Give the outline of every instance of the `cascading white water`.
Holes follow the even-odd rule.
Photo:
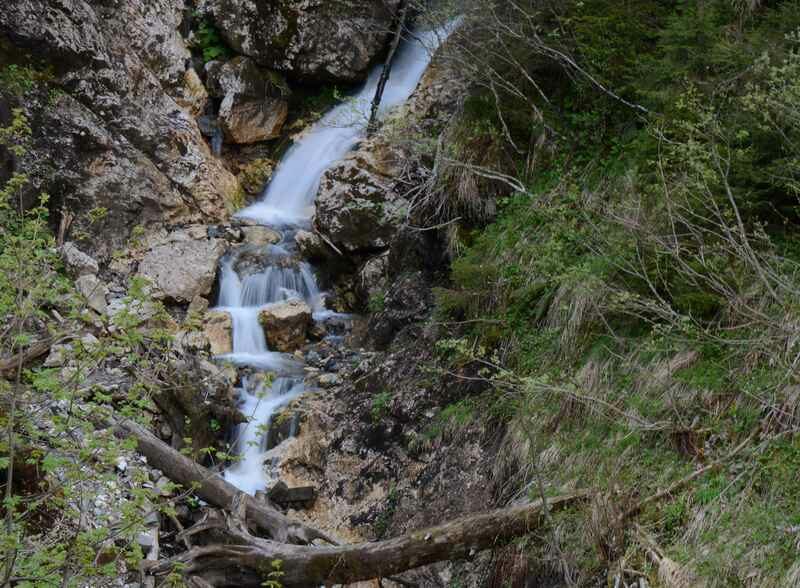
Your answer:
[[[266,450],[266,427],[270,425],[272,417],[278,409],[284,406],[302,394],[305,390],[301,378],[278,377],[267,390],[264,385],[258,385],[251,389],[249,379],[243,378],[243,402],[241,406],[242,413],[249,418],[249,422],[241,426],[237,433],[236,448],[241,456],[239,461],[225,471],[225,479],[246,493],[254,495],[256,491],[265,489],[266,482],[263,472],[263,457]]]
[[[233,352],[221,358],[236,364],[277,373],[277,377],[269,388],[246,377],[242,378],[241,409],[250,420],[239,427],[235,444],[241,459],[225,472],[226,479],[251,495],[267,486],[264,470],[265,431],[276,411],[304,392],[300,366],[289,357],[269,351],[257,314],[263,306],[293,297],[304,299],[313,310],[315,321],[329,318],[333,313],[325,310],[319,288],[311,267],[306,263],[291,260],[290,231],[286,231],[282,244],[268,248],[263,254],[267,262],[265,269],[241,278],[236,272],[236,257],[228,256],[221,264],[218,309],[231,313],[233,332]],[[351,99],[334,108],[299,139],[283,158],[259,202],[240,211],[236,216],[255,220],[260,224],[276,227],[295,227],[307,225],[313,213],[313,205],[322,175],[331,165],[345,156],[363,136],[367,125],[370,107],[382,69],[376,66],[361,90]],[[403,43],[396,54],[381,103],[381,113],[405,101],[411,94],[428,66],[432,52],[456,24],[452,23],[443,29],[417,34],[414,39]]]
[[[307,224],[313,213],[313,205],[323,173],[334,163],[342,159],[361,139],[367,126],[371,103],[381,74],[381,67],[375,67],[363,87],[350,99],[335,107],[305,133],[289,150],[275,171],[260,201],[240,211],[237,216],[256,220],[262,224],[274,226]],[[412,40],[402,44],[394,58],[389,79],[384,91],[380,109],[381,114],[405,101],[412,93],[429,64],[431,53],[449,31],[452,25],[442,29],[420,33]]]

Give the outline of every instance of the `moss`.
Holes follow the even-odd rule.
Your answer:
[[[270,159],[261,158],[248,163],[240,172],[238,176],[239,182],[244,192],[249,195],[254,196],[259,195],[264,189],[274,170],[275,163]]]

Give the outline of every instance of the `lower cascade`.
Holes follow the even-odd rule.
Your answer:
[[[372,99],[379,81],[382,68],[376,67],[361,90],[328,113],[296,142],[281,161],[260,201],[240,211],[236,216],[276,230],[282,235],[279,243],[258,248],[244,247],[230,252],[221,262],[217,310],[227,312],[231,317],[233,336],[232,353],[217,358],[243,368],[248,374],[241,377],[240,408],[247,420],[233,434],[233,446],[240,459],[225,472],[225,478],[244,492],[252,495],[265,489],[273,480],[268,479],[264,465],[270,447],[268,431],[277,412],[305,392],[304,364],[293,356],[269,348],[259,314],[274,305],[294,300],[308,306],[316,323],[334,320],[346,323],[347,317],[326,309],[322,292],[313,268],[297,256],[294,235],[298,229],[309,228],[321,176],[331,165],[345,156],[364,135]],[[381,103],[381,113],[404,102],[411,94],[428,66],[433,51],[448,33],[450,26],[443,29],[419,33],[413,39],[403,43],[394,59],[390,76]]]

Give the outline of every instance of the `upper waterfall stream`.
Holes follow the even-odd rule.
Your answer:
[[[371,104],[381,73],[380,65],[373,69],[364,85],[354,96],[335,107],[303,134],[286,153],[267,186],[260,201],[242,210],[236,215],[282,231],[280,244],[265,246],[259,254],[264,264],[260,271],[243,275],[237,271],[236,262],[244,250],[238,249],[229,253],[221,263],[217,309],[231,314],[233,333],[233,352],[219,359],[275,375],[271,378],[241,377],[241,410],[248,419],[235,434],[234,446],[240,454],[240,460],[225,472],[225,479],[251,495],[268,486],[263,464],[267,447],[265,433],[277,411],[304,392],[303,364],[292,356],[269,350],[263,328],[259,323],[259,312],[267,305],[293,298],[302,299],[312,309],[314,320],[324,320],[334,314],[324,309],[323,298],[312,266],[296,258],[293,236],[296,228],[309,225],[314,209],[314,203],[323,173],[355,147],[365,133]],[[393,61],[391,72],[381,103],[381,114],[403,102],[411,95],[428,66],[433,52],[452,28],[451,24],[445,28],[419,33],[401,45]]]

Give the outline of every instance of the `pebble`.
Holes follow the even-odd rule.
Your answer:
[[[339,385],[341,382],[341,378],[336,374],[332,374],[328,373],[320,376],[318,382],[321,387],[326,388],[330,388]]]

